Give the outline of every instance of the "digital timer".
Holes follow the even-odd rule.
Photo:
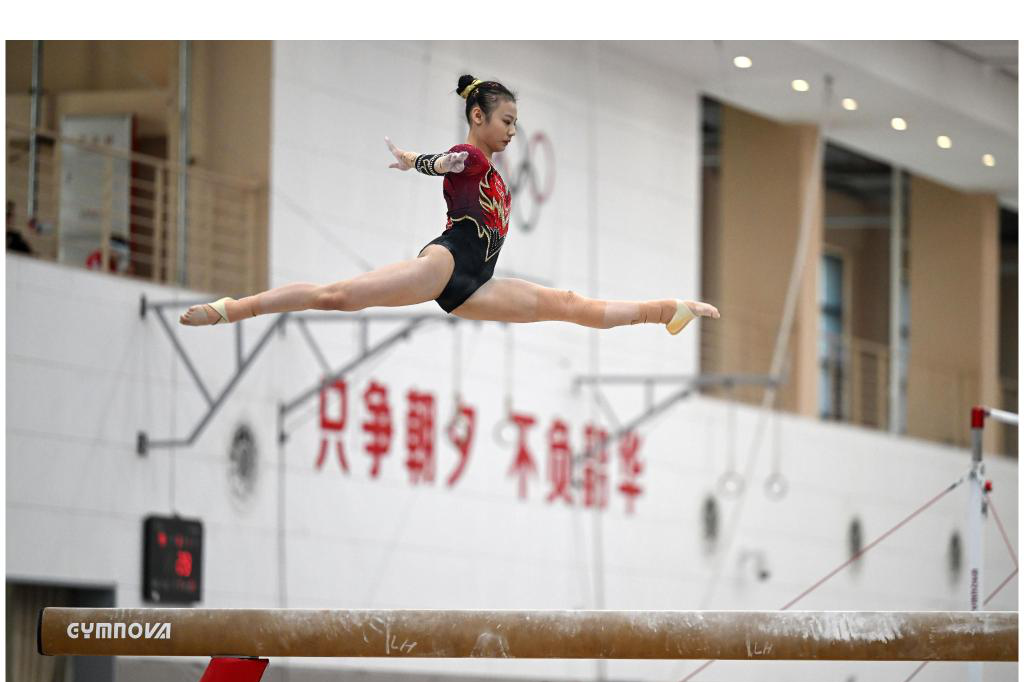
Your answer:
[[[176,517],[147,516],[144,521],[143,576],[143,600],[157,603],[193,603],[201,601],[202,541],[203,530],[201,520]]]

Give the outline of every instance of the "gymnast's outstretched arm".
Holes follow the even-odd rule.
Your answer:
[[[418,258],[388,265],[350,279],[325,285],[309,283],[292,283],[237,300],[226,298],[207,304],[193,306],[180,317],[180,324],[196,326],[238,321],[262,314],[314,310],[356,311],[373,306],[404,306],[432,300],[440,295],[454,268],[453,258],[446,248],[435,244],[425,248]],[[463,172],[468,155],[465,151],[420,155],[400,149],[386,137],[386,141],[397,161],[389,166],[399,170],[416,169],[425,175],[440,175]]]
[[[397,160],[388,167],[404,171],[415,168],[419,173],[436,176],[448,173],[458,173],[465,169],[465,161],[468,155],[466,151],[454,152],[444,152],[436,154],[418,154],[398,148],[389,138],[384,138],[390,150]]]

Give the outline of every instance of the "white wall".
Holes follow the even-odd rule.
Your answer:
[[[334,281],[399,260],[414,258],[422,246],[441,232],[446,215],[440,180],[392,170],[383,138],[388,134],[399,146],[424,152],[441,150],[465,141],[464,101],[453,93],[460,73],[499,79],[519,95],[519,122],[524,131],[504,154],[520,160],[526,136],[541,131],[553,142],[557,185],[534,231],[519,231],[516,214],[526,208],[524,197],[513,198],[511,229],[497,264],[497,276],[516,276],[592,296],[633,299],[695,297],[699,284],[699,98],[694,88],[670,75],[583,43],[402,43],[280,43],[274,44],[271,275],[274,285],[294,281]],[[602,369],[653,372],[670,361],[675,372],[688,372],[696,368],[696,335],[680,338],[619,328],[600,335]],[[544,358],[561,351],[573,358],[588,343],[589,331],[555,325],[522,332],[546,346]],[[576,370],[585,370],[590,359],[580,354]],[[431,302],[423,310],[441,310]]]
[[[7,578],[115,585],[119,606],[140,605],[140,533],[143,515],[174,512],[204,519],[206,535],[203,607],[449,608],[777,609],[846,559],[846,525],[855,514],[863,520],[866,542],[878,536],[958,478],[968,467],[967,452],[856,428],[785,417],[779,426],[784,470],[792,490],[782,502],[769,502],[760,490],[771,460],[770,440],[761,440],[747,501],[723,503],[725,525],[741,510],[735,540],[709,555],[701,542],[700,504],[726,466],[725,404],[704,400],[682,402],[641,429],[644,491],[632,516],[614,491],[609,509],[599,514],[545,503],[547,468],[543,434],[556,414],[571,423],[570,441],[579,449],[585,421],[610,422],[588,395],[570,391],[572,376],[590,371],[646,373],[694,371],[697,330],[672,338],[656,326],[592,332],[559,324],[431,326],[351,373],[346,448],[352,470],[346,477],[332,458],[321,472],[314,467],[320,440],[315,399],[288,418],[288,443],[276,445],[276,406],[317,381],[322,371],[293,323],[270,343],[194,447],[135,455],[135,433],[142,428],[155,438],[187,434],[206,408],[154,317],[138,317],[138,299],[183,300],[203,296],[8,255],[7,264]],[[461,71],[502,78],[520,92],[520,122],[550,135],[558,154],[559,185],[536,233],[509,235],[498,268],[585,293],[627,297],[685,295],[697,289],[697,92],[580,44],[511,44],[493,52],[463,44],[301,44],[276,45],[271,266],[274,281],[338,279],[361,270],[336,244],[346,244],[375,266],[411,256],[441,228],[444,208],[438,180],[388,170],[384,133],[410,148],[441,149],[456,141],[460,100],[448,92]],[[945,553],[950,532],[965,529],[966,491],[961,486],[795,607],[802,609],[952,610],[966,608],[966,580],[948,581]],[[454,334],[462,334],[462,392],[480,411],[477,436],[466,473],[453,489],[442,484],[456,457],[438,428],[438,481],[415,487],[405,469],[405,394],[413,388],[437,395],[439,423],[450,414],[455,383]],[[597,674],[595,662],[370,660],[351,662],[293,660],[291,665],[573,679]],[[718,663],[696,680],[906,677],[911,663]],[[493,431],[503,414],[509,356],[514,406],[539,417],[529,440],[540,469],[523,502],[508,472],[515,450],[496,442]],[[371,378],[389,386],[395,438],[379,479],[369,477],[360,395]],[[220,388],[235,369],[234,327],[179,330],[181,340],[212,388]],[[232,430],[242,419],[254,424],[259,445],[259,481],[252,496],[240,501],[230,493],[228,447]],[[988,463],[998,512],[1016,544],[1018,497],[1016,462],[993,459]],[[698,662],[612,662],[602,668],[611,679],[679,680]],[[358,353],[357,326],[331,321],[310,328],[333,366]],[[992,588],[1012,571],[1012,562],[991,519],[985,529],[985,585]],[[644,409],[641,389],[608,388],[607,399],[621,421]],[[758,413],[743,406],[736,414],[740,467],[747,463]],[[737,559],[743,550],[763,551],[773,576],[759,583]],[[661,172],[619,184],[630,173],[609,167],[617,156]],[[1018,589],[1015,578],[988,608],[1016,609]],[[929,679],[962,679],[964,665],[932,664]],[[1017,679],[1017,665],[989,664],[985,679]],[[271,320],[263,318],[243,323],[248,348]],[[396,323],[373,324],[371,343],[396,328]],[[597,266],[578,240],[596,236]],[[613,488],[622,480],[614,448],[609,469]],[[597,69],[599,92],[588,96],[590,68]],[[679,151],[672,159],[658,153],[662,144]],[[418,105],[398,96],[412,90]]]

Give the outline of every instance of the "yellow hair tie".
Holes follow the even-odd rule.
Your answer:
[[[476,79],[461,92],[458,94],[464,99],[468,99],[468,97],[475,88],[479,85],[485,81],[479,80],[481,79]]]

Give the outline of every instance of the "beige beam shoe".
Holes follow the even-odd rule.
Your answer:
[[[226,309],[226,302],[235,300],[229,297],[225,297],[211,303],[192,306],[179,318],[179,323],[190,326],[205,326],[215,324],[222,322],[229,322]],[[216,313],[216,318],[209,313],[210,308]]]
[[[670,334],[675,335],[679,333],[690,321],[696,317],[692,310],[681,300],[676,300],[676,312],[673,317],[666,325],[666,329]]]
[[[211,324],[217,324],[222,321],[229,322],[226,309],[226,301],[234,301],[234,299],[230,297],[225,297],[209,304],[218,314],[221,319],[215,321]]]
[[[676,303],[677,308],[674,317],[665,325],[670,334],[678,334],[689,322],[696,317],[708,317],[714,319],[720,318],[720,314],[718,310],[715,306],[699,301],[681,300],[677,300]]]

